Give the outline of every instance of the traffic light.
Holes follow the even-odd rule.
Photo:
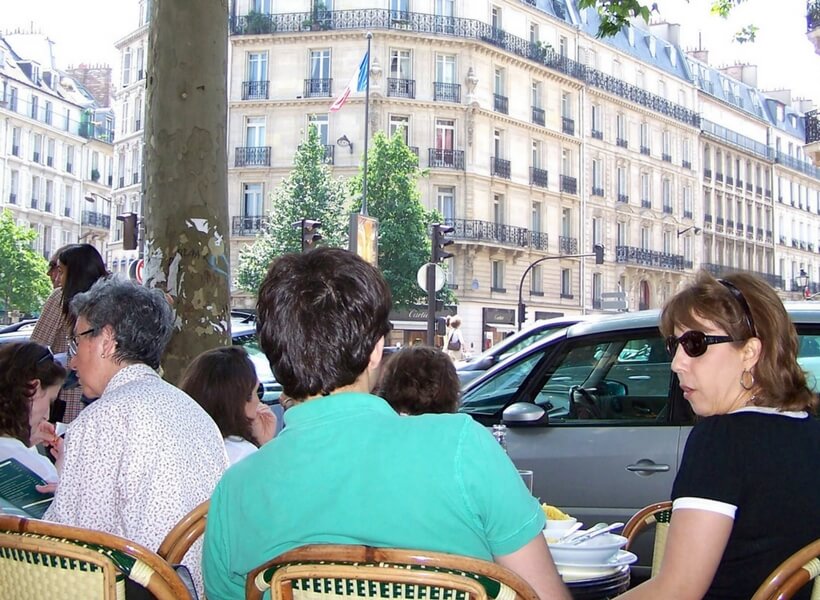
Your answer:
[[[138,221],[136,213],[126,213],[116,217],[119,221],[123,222],[123,235],[122,240],[123,246],[123,250],[133,250],[137,249],[138,235],[138,228],[137,230]]]
[[[595,264],[600,265],[604,263],[604,246],[601,244],[593,244],[593,250],[595,257]]]
[[[318,231],[321,226],[319,221],[307,219],[302,219],[292,224],[294,228],[301,230],[301,244],[302,252],[315,248],[318,241],[322,239],[322,235]]]
[[[519,326],[526,321],[526,304],[522,302],[518,306],[518,322]]]
[[[435,264],[452,257],[452,253],[446,251],[445,247],[453,244],[455,241],[445,236],[455,231],[452,226],[443,225],[435,222],[432,226],[432,262]]]

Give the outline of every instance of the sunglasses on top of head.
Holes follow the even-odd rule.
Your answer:
[[[265,391],[264,386],[260,381],[256,389],[256,395],[260,401],[263,400],[264,395]]]
[[[673,335],[666,337],[666,350],[673,359],[679,345],[683,347],[685,353],[692,358],[702,356],[706,351],[710,345],[735,341],[731,336],[725,336],[707,335],[702,332],[694,330],[691,330],[678,337]]]

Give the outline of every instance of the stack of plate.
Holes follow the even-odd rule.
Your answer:
[[[549,547],[554,561],[564,581],[584,581],[602,578],[610,577],[628,570],[628,566],[637,560],[637,556],[627,551],[621,550],[627,540],[623,536],[607,533],[577,544],[567,543],[550,543]]]

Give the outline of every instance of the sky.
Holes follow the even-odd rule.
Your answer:
[[[820,106],[820,57],[814,53],[812,44],[806,38],[806,0],[744,0],[726,20],[709,14],[710,0],[657,0],[661,19],[681,24],[681,43],[684,49],[702,46],[710,51],[709,63],[718,66],[740,62],[758,65],[758,87],[765,89],[791,88],[794,96],[809,97]],[[0,29],[7,31],[15,27],[34,27],[55,41],[59,68],[82,63],[108,63],[117,68],[119,57],[112,44],[137,27],[137,0],[0,0]],[[756,43],[740,45],[731,41],[734,33],[750,22],[760,27]],[[374,0],[373,5],[383,4]]]

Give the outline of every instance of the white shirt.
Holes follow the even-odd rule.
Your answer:
[[[46,482],[56,482],[58,479],[58,474],[54,465],[50,462],[48,458],[42,455],[34,448],[28,447],[19,440],[11,437],[0,437],[0,462],[10,458],[14,458],[23,465],[30,469]]]
[[[221,434],[211,417],[188,395],[163,380],[148,365],[138,364],[124,367],[111,379],[100,398],[87,407],[69,426],[65,439],[64,464],[54,501],[44,516],[46,520],[103,531],[129,539],[156,551],[166,535],[188,512],[210,497],[228,462]],[[202,584],[200,564],[201,540],[190,549],[183,562],[190,570],[201,596]]]
[[[257,451],[258,449],[254,444],[238,436],[229,436],[224,439],[225,447],[230,465],[234,465],[242,459]]]

